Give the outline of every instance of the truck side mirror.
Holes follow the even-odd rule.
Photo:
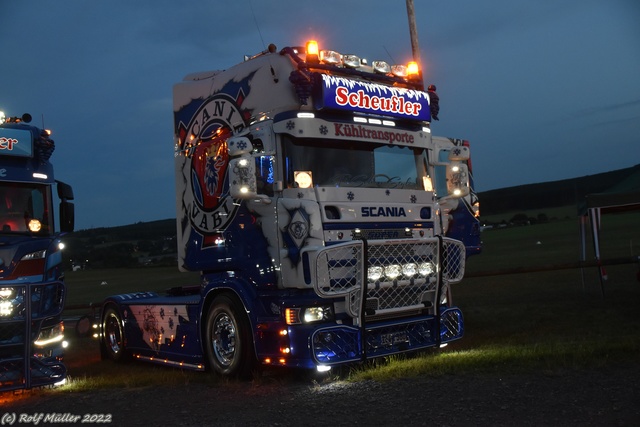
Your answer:
[[[229,166],[230,184],[230,193],[233,198],[248,199],[257,195],[257,186],[255,174],[255,165],[251,156],[246,153],[238,158],[230,160]]]
[[[458,161],[453,161],[447,168],[446,174],[447,180],[447,189],[449,197],[458,198],[466,196],[470,193],[468,168],[467,165]]]
[[[258,200],[264,203],[270,203],[271,199],[266,195],[257,193],[257,189],[256,170],[254,158],[249,154],[243,154],[238,158],[230,160],[229,167],[230,189],[230,193],[233,198],[252,200]]]
[[[271,199],[265,195],[258,194],[257,185],[255,160],[250,154],[253,150],[253,146],[251,142],[247,137],[239,136],[235,136],[228,139],[227,144],[228,153],[230,157],[237,157],[230,160],[229,165],[230,191],[231,197],[239,199],[254,200],[259,200],[265,203],[270,203]]]
[[[73,200],[74,198],[73,191],[71,186],[61,181],[56,181],[57,187],[58,197],[62,200]]]
[[[60,228],[62,232],[72,232],[74,229],[75,213],[74,204],[70,202],[64,200],[60,202],[59,210],[60,220]]]
[[[60,224],[60,228],[62,232],[71,232],[74,230],[75,214],[74,204],[68,201],[74,199],[73,191],[71,186],[61,181],[56,181],[58,196],[60,200],[59,212]]]

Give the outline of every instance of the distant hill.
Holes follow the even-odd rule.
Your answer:
[[[65,237],[65,262],[69,269],[128,267],[162,265],[176,265],[176,220],[173,218],[148,222],[140,222],[129,225],[114,227],[103,227],[76,231]]]
[[[483,216],[499,215],[504,213],[518,211],[527,211],[539,209],[569,206],[578,206],[587,194],[610,192],[621,192],[640,191],[640,164],[633,167],[570,179],[507,187],[478,193],[481,205],[481,212]],[[77,237],[95,237],[108,234],[110,241],[154,239],[160,236],[175,236],[176,230],[175,218],[148,222],[141,222],[125,226],[96,228],[87,230],[81,230],[74,233]]]
[[[598,174],[563,180],[517,186],[481,192],[478,194],[481,205],[481,216],[499,215],[506,212],[525,211],[566,206],[578,206],[587,194],[598,193],[640,191],[640,164],[633,167]]]
[[[115,267],[149,265],[176,265],[176,222],[174,218],[149,222],[140,222],[124,226],[95,228],[77,231],[65,237],[67,262],[75,266],[88,267]],[[578,178],[503,188],[479,193],[479,198],[481,205],[481,217],[501,222],[500,215],[507,215],[506,222],[513,216],[528,221],[531,215],[547,215],[546,211],[561,207],[563,212],[577,213],[577,207],[587,194],[598,193],[640,191],[640,164],[633,167]]]
[[[159,236],[175,236],[176,232],[176,218],[159,220],[148,222],[140,222],[128,225],[112,227],[102,227],[76,231],[74,234],[77,237],[88,237],[109,236],[109,240],[123,241],[130,240],[134,240],[153,239]]]

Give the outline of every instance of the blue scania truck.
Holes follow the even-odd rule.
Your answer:
[[[179,269],[201,272],[200,286],[172,288],[165,294],[144,292],[116,295],[105,299],[99,319],[102,356],[117,360],[133,358],[200,370],[209,369],[224,376],[247,376],[258,365],[327,370],[334,366],[438,346],[460,338],[464,331],[463,314],[453,303],[451,287],[462,280],[467,256],[480,252],[477,199],[473,190],[467,141],[431,136],[431,100],[415,64],[397,65],[319,49],[316,42],[279,50],[273,46],[229,69],[191,74],[174,87],[174,147]]]
[[[74,217],[73,192],[69,185],[55,180],[53,167],[49,160],[55,148],[49,131],[30,125],[31,117],[27,113],[21,117],[6,117],[0,111],[0,391],[24,389],[61,383],[66,379],[66,369],[62,361],[65,344],[62,316],[66,290],[63,279],[61,234],[73,230]],[[54,211],[54,190],[59,198],[59,217]],[[57,219],[59,230],[55,225]]]

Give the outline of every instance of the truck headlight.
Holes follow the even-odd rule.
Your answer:
[[[384,271],[383,267],[379,266],[373,266],[368,268],[368,279],[371,281],[378,281],[382,276],[384,272]]]
[[[62,321],[52,327],[46,328],[41,329],[37,339],[34,341],[34,345],[41,347],[43,347],[53,343],[60,342],[64,341],[64,325]]]
[[[23,295],[24,289],[18,291],[14,288],[10,287],[4,287],[0,289],[0,316],[14,316],[22,310],[23,301],[24,299]]]
[[[430,261],[418,263],[411,262],[400,265],[401,264],[393,264],[386,266],[372,266],[368,268],[368,273],[367,277],[370,282],[376,282],[383,279],[389,280],[391,281],[402,278],[406,279],[417,278],[426,278],[434,274],[436,270],[435,265],[431,262]]]
[[[326,321],[333,319],[333,311],[331,306],[316,306],[312,307],[307,307],[285,308],[285,319],[287,324],[299,324],[306,323],[304,324]]]
[[[0,301],[0,316],[9,316],[12,314],[13,308],[13,302],[10,300],[6,300],[4,301]]]
[[[424,262],[419,265],[419,274],[426,277],[434,273],[435,271],[435,267],[433,263],[431,262]]]
[[[24,255],[21,259],[21,261],[26,261],[44,259],[46,255],[46,250],[40,250],[35,252],[34,252]]]
[[[402,266],[402,272],[403,276],[408,277],[412,277],[416,275],[418,271],[418,266],[414,263],[407,263]]]
[[[13,303],[14,289],[7,287],[5,288],[0,288],[0,316],[10,316],[13,311]]]
[[[402,268],[400,265],[396,264],[391,264],[393,265],[386,266],[385,269],[385,273],[386,277],[390,280],[393,280],[397,278],[401,275]]]
[[[303,309],[303,323],[310,323],[330,320],[332,316],[332,311],[330,306],[323,306],[319,307],[310,307]]]

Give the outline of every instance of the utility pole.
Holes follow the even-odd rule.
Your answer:
[[[423,77],[423,69],[420,57],[420,53],[418,39],[417,28],[415,20],[415,16],[414,5],[413,0],[406,0],[407,13],[408,17],[413,59],[418,66],[420,78],[422,81]]]
[[[424,89],[424,79],[423,68],[420,57],[418,38],[413,0],[406,0],[406,4],[408,17],[413,59],[418,65],[420,79]],[[431,115],[433,120],[439,120],[438,116],[439,110],[439,96],[435,93],[436,87],[430,85],[428,89],[430,96],[429,105],[430,103]]]
[[[422,68],[420,58],[420,54],[418,42],[418,37],[416,24],[415,20],[415,16],[414,5],[413,0],[406,0],[406,5],[408,17],[413,59],[418,65],[421,70]]]

